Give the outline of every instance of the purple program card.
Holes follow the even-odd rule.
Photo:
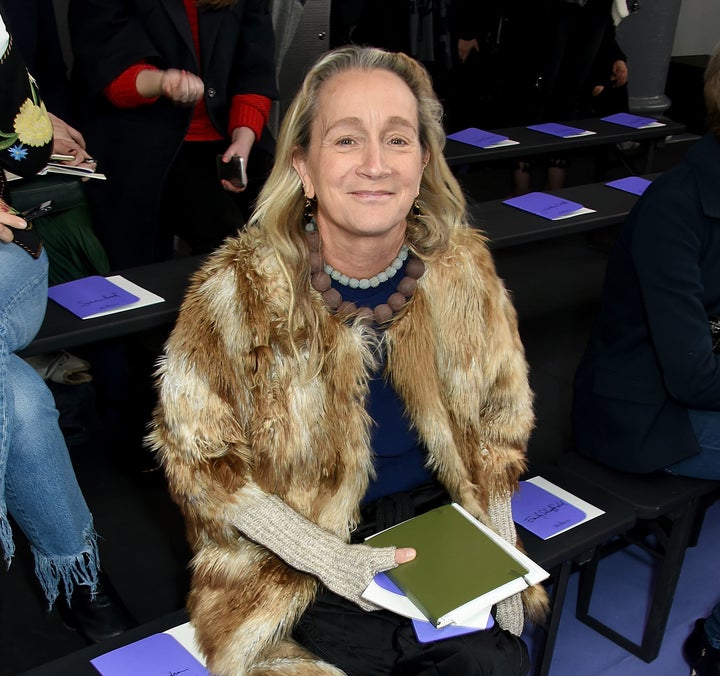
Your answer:
[[[532,192],[527,194],[504,200],[504,204],[515,207],[534,214],[552,220],[557,219],[582,209],[583,205],[565,199],[541,192]]]
[[[657,119],[635,115],[628,113],[618,113],[601,118],[601,120],[612,123],[637,129],[638,129],[659,123]]]
[[[625,191],[626,192],[637,195],[642,195],[646,188],[650,185],[651,181],[642,177],[630,176],[605,183],[607,186]]]
[[[468,128],[449,135],[446,138],[482,148],[486,148],[497,143],[508,140],[508,137],[486,131],[476,128]]]
[[[159,633],[109,652],[89,661],[102,676],[126,676],[155,675],[182,674],[182,676],[211,676],[199,661],[184,648],[175,638],[168,634]]]
[[[440,629],[436,628],[433,624],[427,621],[412,619],[412,623],[417,638],[420,643],[426,643],[440,640],[475,632],[483,630],[476,627],[466,627],[453,625],[449,625]],[[403,596],[403,592],[384,573],[380,573],[375,576],[374,580],[378,585],[386,590]],[[491,615],[490,615],[485,629],[489,629],[494,625],[494,621]]]
[[[557,533],[581,522],[586,516],[585,512],[554,494],[532,483],[525,481],[521,481],[518,490],[512,498],[512,506],[513,518],[516,523],[544,540]]]
[[[48,296],[53,300],[72,312],[80,318],[85,318],[92,315],[128,305],[140,299],[101,276],[92,276],[49,287]]]
[[[417,638],[420,643],[427,643],[463,635],[492,628],[495,623],[491,614],[488,619],[488,623],[484,629],[478,628],[449,625],[439,629],[432,625],[430,622],[413,619],[412,623]]]
[[[566,138],[586,134],[588,130],[585,130],[557,123],[544,123],[542,124],[532,125],[527,127],[528,129],[552,135],[557,137]]]

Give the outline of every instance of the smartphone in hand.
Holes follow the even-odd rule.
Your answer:
[[[227,180],[234,186],[238,188],[245,188],[247,185],[247,179],[243,157],[236,155],[232,156],[229,162],[223,162],[223,155],[217,154],[217,171],[219,180]]]

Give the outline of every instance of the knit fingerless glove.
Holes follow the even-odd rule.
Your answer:
[[[500,495],[491,495],[488,508],[488,516],[497,533],[510,544],[515,545],[517,541],[517,534],[512,516],[510,492]],[[522,634],[525,618],[521,595],[516,594],[496,604],[496,619],[500,627],[518,636]]]
[[[233,523],[245,536],[273,552],[293,568],[316,576],[333,592],[355,603],[365,610],[378,610],[377,606],[364,600],[361,595],[377,573],[396,567],[394,547],[373,548],[366,545],[345,543],[341,538],[321,528],[298,513],[277,497],[257,490],[252,497],[252,506],[245,508]]]

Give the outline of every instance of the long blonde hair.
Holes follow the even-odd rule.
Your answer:
[[[352,70],[368,71],[383,70],[396,74],[406,83],[417,99],[420,143],[429,160],[422,177],[418,201],[420,214],[408,217],[408,244],[421,259],[430,260],[446,251],[450,231],[466,226],[466,205],[462,191],[444,159],[445,133],[442,124],[442,107],[437,98],[426,70],[416,61],[403,53],[393,53],[375,48],[351,46],[327,52],[310,69],[284,118],[277,142],[274,166],[258,197],[256,209],[250,219],[251,227],[260,227],[265,231],[287,276],[290,289],[305,288],[309,281],[308,257],[304,238],[305,200],[300,179],[293,167],[293,155],[297,152],[306,152],[309,146],[312,124],[318,112],[320,92],[325,83],[341,73]],[[295,312],[305,314],[309,310],[307,294],[302,294],[292,299],[290,325],[297,325],[293,316]]]

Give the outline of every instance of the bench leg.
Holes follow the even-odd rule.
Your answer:
[[[590,608],[600,555],[581,569],[576,612],[578,619],[623,648],[646,662],[651,662],[657,657],[661,645],[685,555],[692,532],[693,524],[696,516],[698,503],[697,498],[676,511],[665,515],[668,524],[667,529],[657,532],[660,528],[659,521],[651,522],[650,526],[655,526],[658,548],[650,552],[661,560],[658,576],[653,585],[651,601],[642,637],[641,643],[635,643],[590,614]]]
[[[556,575],[550,600],[550,608],[547,627],[545,629],[545,639],[539,647],[536,656],[536,667],[534,672],[535,676],[548,676],[551,664],[563,607],[566,595],[569,578],[572,567],[572,561],[567,560],[561,564]]]

